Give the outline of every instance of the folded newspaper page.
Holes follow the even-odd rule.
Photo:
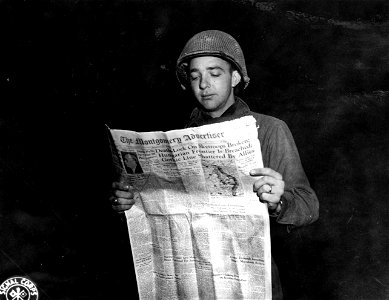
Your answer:
[[[114,165],[122,180],[133,186],[137,192],[135,205],[126,214],[129,234],[138,286],[140,299],[271,299],[271,258],[269,220],[267,206],[259,201],[257,196],[253,191],[254,178],[248,174],[251,169],[263,166],[255,119],[251,115],[242,118],[221,123],[165,132],[139,132],[120,130],[110,130]]]

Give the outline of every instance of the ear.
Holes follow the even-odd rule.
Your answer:
[[[239,72],[236,70],[235,69],[232,73],[232,86],[233,88],[237,86],[241,80],[241,76]]]
[[[188,73],[189,65],[187,62],[183,62],[177,69],[177,77],[181,87],[184,91],[186,91],[188,82]],[[184,80],[187,83],[183,83]]]

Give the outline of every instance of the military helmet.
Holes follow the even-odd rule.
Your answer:
[[[241,48],[237,41],[230,35],[224,32],[217,30],[206,30],[208,31],[203,31],[195,35],[187,42],[180,55],[177,61],[176,70],[177,77],[180,83],[184,88],[187,84],[188,80],[187,68],[189,60],[192,58],[202,56],[215,56],[223,59],[233,64],[241,75],[244,84],[244,88],[246,88],[250,79],[247,74],[244,56]]]

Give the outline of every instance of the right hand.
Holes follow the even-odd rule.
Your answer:
[[[128,210],[134,205],[137,198],[138,197],[140,197],[139,193],[135,192],[135,190],[129,185],[125,183],[121,182],[113,182],[112,187],[112,193],[109,199],[111,203],[112,207],[113,210],[119,213]]]

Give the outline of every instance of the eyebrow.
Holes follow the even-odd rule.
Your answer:
[[[205,69],[209,71],[216,70],[220,70],[224,72],[226,71],[221,67],[219,66],[210,66],[212,67],[208,67]],[[200,70],[196,68],[192,68],[191,70],[190,68],[190,73],[199,71]]]

